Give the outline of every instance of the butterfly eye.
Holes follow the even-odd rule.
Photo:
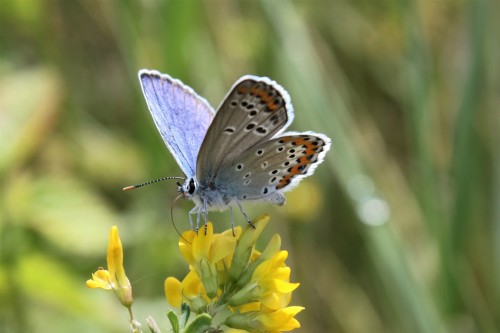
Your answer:
[[[191,179],[189,183],[189,187],[188,192],[191,196],[195,191],[196,187],[194,181],[194,179]]]

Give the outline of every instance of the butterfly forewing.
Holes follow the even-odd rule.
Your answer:
[[[214,111],[207,101],[198,95],[190,88],[186,86],[181,82],[157,71],[141,70],[139,76],[143,92],[155,124],[163,139],[179,166],[188,178],[196,176],[196,160],[204,137],[214,117]]]
[[[310,132],[302,133],[289,133],[253,147],[233,162],[222,168],[220,175],[225,175],[217,179],[217,187],[230,189],[232,195],[239,200],[266,200],[266,196],[271,198],[278,192],[285,192],[296,186],[302,178],[312,174],[314,170],[322,161],[331,144],[330,139],[324,135]]]
[[[197,177],[199,181],[211,181],[217,177],[221,168],[238,158],[249,149],[267,141],[275,135],[282,132],[293,120],[293,110],[288,94],[281,86],[267,78],[251,76],[244,76],[234,85],[220,106],[214,119],[201,146],[197,162]]]

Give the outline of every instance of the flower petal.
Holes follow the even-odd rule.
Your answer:
[[[291,283],[275,279],[274,282],[274,289],[280,293],[289,293],[296,289],[300,284],[301,283]]]
[[[196,234],[194,231],[190,230],[182,233],[182,235],[179,241],[179,248],[181,253],[184,258],[189,264],[193,264],[194,260],[192,252],[192,247],[193,239],[195,238]]]
[[[280,329],[280,331],[290,331],[296,328],[300,328],[301,326],[298,320],[294,318],[291,318],[288,322],[284,323]]]
[[[233,230],[232,228],[224,231],[220,234],[224,236],[229,236],[234,237],[234,238],[239,239],[240,236],[242,232],[242,230],[241,226],[239,226],[234,228],[234,236],[233,235]]]
[[[165,294],[168,302],[171,306],[176,307],[180,307],[180,306],[182,302],[182,285],[180,281],[173,277],[169,277],[165,280],[164,284]]]
[[[192,297],[197,296],[200,294],[205,294],[205,291],[203,285],[200,280],[198,276],[194,270],[190,270],[190,271],[183,280],[182,283],[182,294],[188,297]]]
[[[265,330],[283,330],[283,327],[289,327],[290,321],[296,314],[305,308],[297,306],[292,306],[276,311],[268,313],[261,313],[254,319],[259,322],[259,328]]]
[[[206,226],[206,228],[201,228],[196,236],[193,240],[192,245],[192,254],[195,262],[199,261],[200,259],[204,257],[208,258],[213,237],[213,225],[209,222]]]
[[[259,302],[251,302],[253,303],[248,303],[238,307],[239,312],[242,313],[248,312],[251,311],[259,311],[261,308],[261,303]]]
[[[209,259],[211,263],[216,263],[232,253],[236,245],[237,240],[232,235],[230,236],[219,237],[212,245],[210,251],[210,255]]]
[[[109,281],[109,273],[108,271],[103,269],[99,269],[99,270],[92,274],[92,279],[87,280],[86,285],[90,288],[101,288],[106,290],[110,290],[113,288],[112,287]]]
[[[131,305],[133,300],[132,295],[132,290],[131,285],[125,273],[123,265],[123,249],[121,241],[119,237],[117,226],[112,226],[109,237],[109,241],[107,253],[107,259],[109,275],[109,282],[116,294],[122,304],[127,307]]]
[[[125,274],[123,263],[123,250],[121,241],[119,237],[118,230],[117,226],[112,226],[109,237],[109,241],[107,255],[108,270],[109,272],[110,280],[113,284],[116,280],[120,286],[125,286],[129,284],[128,279]]]

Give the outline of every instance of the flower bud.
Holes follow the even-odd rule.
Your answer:
[[[230,271],[230,275],[233,280],[237,280],[247,266],[253,249],[258,238],[269,221],[270,219],[269,215],[265,214],[260,218],[253,221],[252,223],[254,227],[249,226],[245,229],[237,243],[234,253]]]

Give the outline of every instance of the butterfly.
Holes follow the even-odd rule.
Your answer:
[[[208,211],[214,209],[223,210],[227,208],[231,209],[231,225],[234,226],[232,207],[237,205],[247,221],[251,223],[240,202],[247,201],[264,201],[281,206],[286,202],[283,193],[292,189],[304,178],[313,174],[314,170],[323,160],[331,145],[331,140],[326,135],[312,132],[284,132],[293,121],[294,113],[289,95],[285,89],[269,78],[247,75],[240,78],[231,88],[215,112],[208,102],[180,81],[158,71],[142,69],[138,74],[144,96],[155,124],[164,142],[186,177],[168,177],[160,179],[180,178],[185,180],[183,184],[177,183],[181,196],[194,202],[195,206],[189,213],[190,223],[193,230],[192,215],[197,214],[196,231],[199,227],[201,214],[207,224],[208,219]],[[148,183],[126,187],[124,190],[140,187]]]

